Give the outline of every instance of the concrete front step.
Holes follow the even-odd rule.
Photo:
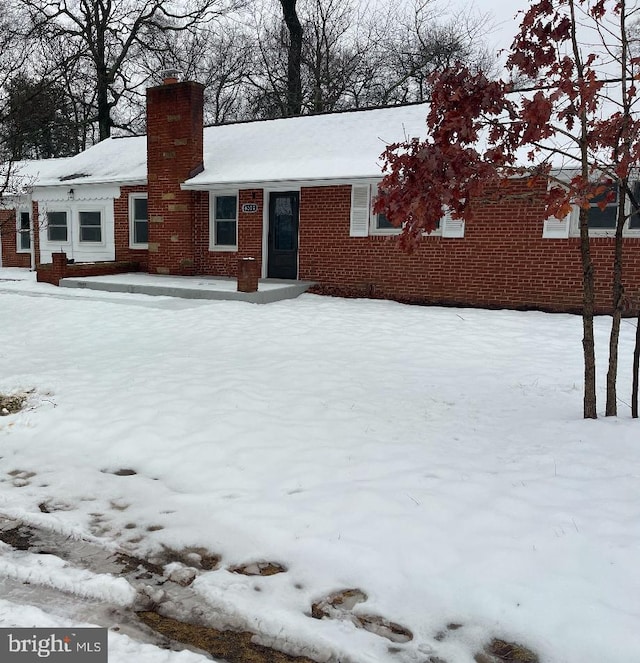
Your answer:
[[[61,279],[59,283],[60,287],[127,293],[175,297],[190,299],[227,300],[244,301],[252,303],[264,304],[298,297],[315,284],[309,281],[297,281],[273,279],[260,279],[257,292],[248,293],[238,292],[236,279],[220,277],[197,276],[193,277],[155,275],[140,273],[129,273],[109,276],[66,278]]]

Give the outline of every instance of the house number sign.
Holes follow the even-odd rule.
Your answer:
[[[258,210],[258,205],[255,203],[244,203],[242,206],[242,212],[245,213],[256,213]]]

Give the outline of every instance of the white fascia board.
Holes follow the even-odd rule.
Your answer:
[[[114,199],[120,197],[120,186],[116,184],[91,184],[83,185],[71,183],[64,183],[63,185],[40,187],[35,187],[32,193],[32,199],[37,202],[56,201],[72,201],[103,199]],[[68,195],[71,188],[73,191],[73,196]]]
[[[16,209],[19,207],[26,207],[31,205],[32,197],[30,193],[27,193],[19,195],[15,194],[6,195],[1,198],[0,203],[0,209]]]
[[[203,184],[191,184],[187,182],[181,184],[181,189],[185,190],[204,191],[222,191],[256,189],[274,190],[275,189],[284,190],[288,189],[295,190],[305,187],[312,187],[333,186],[350,185],[354,183],[370,184],[377,183],[382,179],[382,175],[378,176],[360,177],[346,177],[327,179],[299,180],[272,180],[252,182],[248,181]]]

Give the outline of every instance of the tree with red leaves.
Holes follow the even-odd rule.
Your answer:
[[[625,296],[622,277],[622,231],[626,221],[627,198],[637,208],[631,184],[634,169],[640,161],[640,124],[633,111],[638,96],[634,81],[640,61],[629,53],[628,21],[631,10],[624,1],[540,0],[530,3],[507,57],[510,80],[491,80],[458,64],[432,77],[431,106],[427,118],[428,140],[413,140],[389,146],[384,154],[385,172],[374,210],[385,214],[393,224],[402,225],[401,246],[408,251],[414,249],[423,233],[433,231],[447,209],[453,218],[473,220],[474,206],[500,193],[509,177],[526,177],[532,183],[542,176],[548,183],[545,201],[545,216],[563,218],[578,206],[583,285],[584,418],[597,418],[594,331],[594,272],[589,239],[588,210],[596,196],[603,208],[617,197],[619,210],[616,231],[611,332],[606,415],[616,414],[616,386],[618,335]]]

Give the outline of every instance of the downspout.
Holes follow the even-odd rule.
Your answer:
[[[66,257],[75,262],[74,253],[74,233],[73,235],[74,222],[77,215],[72,203],[69,208],[68,226],[69,232],[70,249],[71,255]],[[71,198],[72,202],[73,202],[74,198]],[[61,251],[63,250],[61,247]]]
[[[30,237],[30,263],[31,261],[30,271],[36,271],[35,241],[34,225],[33,212],[33,203],[31,199],[29,202],[29,206],[30,214],[29,212],[30,223],[29,227]]]

